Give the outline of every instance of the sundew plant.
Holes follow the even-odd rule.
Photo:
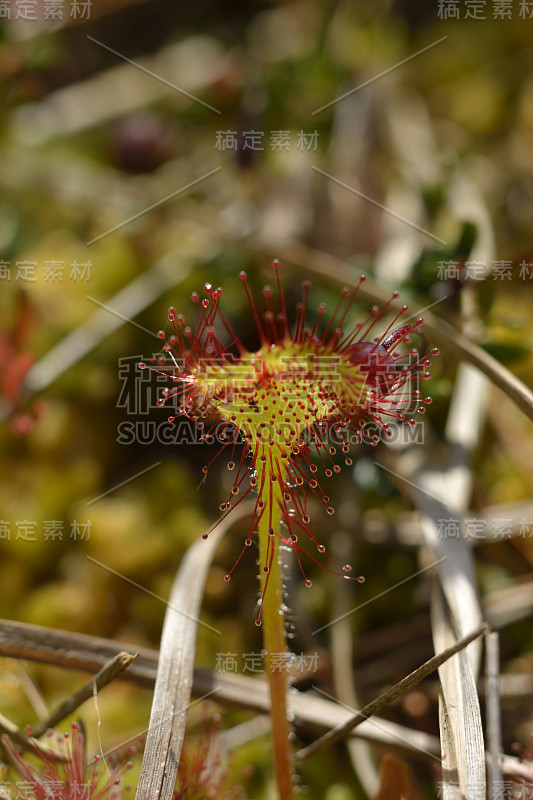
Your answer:
[[[37,761],[33,764],[23,758],[20,748],[12,744],[7,736],[3,735],[1,741],[10,762],[18,774],[24,779],[24,783],[16,782],[16,796],[41,800],[122,800],[132,796],[131,788],[124,779],[132,766],[131,760],[124,761],[112,756],[106,761],[98,755],[89,764],[87,756],[85,735],[81,726],[72,722],[71,733],[59,734],[49,729],[47,733],[47,749],[42,749],[37,740],[32,739],[33,746]],[[132,747],[128,751],[128,757],[133,756],[136,748]],[[27,732],[31,737],[31,728],[27,727]]]
[[[417,380],[429,378],[430,357],[438,353],[421,354],[411,340],[421,332],[422,319],[408,320],[406,305],[391,314],[391,303],[399,297],[396,291],[383,307],[373,306],[365,318],[352,320],[351,311],[365,276],[354,289],[344,288],[334,309],[329,314],[323,303],[312,316],[309,312],[310,283],[304,282],[302,298],[290,315],[281,285],[279,261],[273,261],[276,287],[264,286],[262,309],[253,297],[244,271],[240,275],[256,326],[258,344],[255,352],[246,349],[222,309],[222,289],[205,283],[203,297],[196,293],[191,296],[200,317],[195,327],[188,324],[183,314],[168,310],[173,334],[158,333],[163,342],[162,354],[150,364],[139,364],[167,376],[171,385],[163,390],[161,404],[174,401],[180,415],[196,422],[205,441],[219,440],[221,449],[203,469],[205,475],[220,452],[228,455],[228,467],[235,475],[229,498],[221,506],[222,520],[249,495],[256,497],[249,530],[239,557],[225,577],[228,581],[240,559],[257,534],[259,550],[260,598],[256,624],[262,627],[271,694],[274,749],[278,787],[282,799],[292,796],[292,769],[286,708],[286,676],[270,664],[269,655],[285,651],[280,546],[290,549],[295,555],[307,586],[312,585],[305,572],[305,558],[349,580],[360,581],[364,578],[351,576],[352,566],[337,564],[312,531],[307,499],[310,492],[330,515],[334,514],[320,471],[326,479],[341,471],[339,460],[352,464],[349,454],[351,441],[375,444],[392,434],[392,423],[414,425],[416,415],[424,412],[431,398],[422,396]]]

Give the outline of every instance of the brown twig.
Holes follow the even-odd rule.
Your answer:
[[[297,759],[301,762],[323,749],[346,737],[353,729],[378,711],[398,698],[408,689],[417,684],[439,667],[446,661],[473,641],[488,631],[488,625],[485,623],[473,632],[459,640],[452,646],[437,654],[385,692],[366,705],[349,720],[333,729],[307,747],[298,752]]]
[[[102,667],[94,677],[73,694],[64,700],[50,712],[47,718],[35,726],[32,731],[33,738],[38,739],[50,728],[70,714],[98,691],[108,684],[128,668],[133,661],[138,657],[139,652],[133,655],[122,650]]]

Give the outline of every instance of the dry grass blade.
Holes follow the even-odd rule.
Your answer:
[[[136,796],[139,800],[171,799],[174,791],[193,683],[196,633],[204,586],[209,567],[221,537],[237,517],[241,517],[251,511],[249,504],[244,504],[236,515],[220,524],[207,540],[199,539],[187,551],[174,581],[166,611],[150,720]]]
[[[123,649],[135,653],[138,648],[106,639],[2,619],[0,623],[0,655],[30,660],[85,671],[95,671]],[[243,675],[213,671],[205,668],[195,668],[193,675],[193,696],[200,697],[216,690],[216,703],[268,715],[270,707],[268,687],[265,681]],[[407,750],[437,754],[439,750],[438,742],[433,736],[393,723],[376,718],[360,725],[355,736]],[[288,699],[288,706],[298,723],[327,730],[344,722],[353,715],[337,703],[293,689]],[[145,649],[127,671],[119,676],[119,680],[132,681],[141,686],[152,687],[155,683],[158,659],[158,652]]]
[[[427,545],[439,560],[439,578],[443,594],[435,590],[432,599],[432,628],[436,651],[452,645],[457,635],[465,636],[482,622],[482,614],[476,588],[473,554],[464,535],[463,517],[469,500],[472,480],[468,463],[470,454],[477,442],[485,415],[488,389],[486,378],[469,364],[460,364],[446,428],[446,437],[449,444],[449,464],[445,470],[436,470],[421,463],[414,453],[404,453],[401,461],[403,474],[410,478],[407,482],[413,489],[413,498],[422,514],[421,525]],[[443,796],[453,798],[457,791],[473,800],[485,800],[485,757],[482,726],[476,684],[481,655],[480,643],[475,643],[439,668],[443,697],[441,704],[441,739],[443,762],[447,765],[443,777]]]
[[[447,765],[448,772],[443,774],[443,797],[452,798],[456,796],[469,798],[469,800],[486,800],[485,771],[485,753],[478,695],[466,650],[462,650],[440,667],[439,671],[443,692],[443,711],[440,718],[445,720],[445,735],[440,734],[443,751],[443,760]],[[432,622],[435,650],[450,646],[455,638],[448,610],[440,590],[436,585],[432,601]]]
[[[88,682],[76,692],[62,702],[54,709],[50,713],[45,720],[33,727],[32,734],[35,739],[40,738],[45,732],[70,714],[98,691],[108,684],[129,667],[132,662],[138,657],[139,653],[130,654],[122,650],[109,662]]]
[[[501,769],[501,757],[502,751],[499,683],[499,637],[497,633],[490,633],[485,637],[486,647],[486,684],[485,689],[487,721],[488,756],[487,761],[488,768],[489,800],[497,800],[501,795],[502,776]]]
[[[470,454],[478,441],[487,406],[487,381],[477,370],[468,365],[461,364],[459,369],[445,432],[449,447],[449,464],[445,470],[433,470],[419,464],[409,475],[415,488],[414,499],[422,514],[422,528],[426,542],[434,553],[443,560],[439,565],[439,574],[442,587],[452,615],[453,626],[462,637],[479,625],[482,619],[482,613],[476,587],[473,552],[463,534],[463,516],[467,508],[471,492],[472,479],[468,463]],[[474,678],[479,674],[481,644],[477,643],[466,651]],[[461,535],[455,535],[456,526]]]
[[[247,743],[263,736],[271,731],[271,720],[269,715],[257,715],[245,722],[238,724],[233,727],[218,733],[217,740],[224,750],[228,751],[241,746]]]
[[[10,620],[0,620],[0,656],[37,662],[65,668],[91,672],[96,672],[123,651],[135,656],[139,649],[136,645],[130,645],[99,637],[66,631]],[[159,652],[145,648],[131,665],[127,672],[120,675],[120,679],[150,688],[154,685]]]
[[[414,490],[413,498],[424,515],[422,521],[422,526],[428,546],[432,549],[432,558],[439,560],[438,571],[441,584],[452,614],[454,626],[460,636],[465,636],[482,622],[482,615],[476,590],[472,556],[465,539],[442,536],[442,521],[462,527],[461,516],[451,510],[447,504],[429,496],[422,491]],[[479,649],[476,645],[467,651],[473,673],[477,676],[479,661]],[[418,481],[422,482],[422,476],[417,474]],[[443,485],[445,486],[444,476],[441,475]]]
[[[205,76],[219,73],[225,53],[221,48],[205,38],[198,38],[193,45],[198,57],[202,58],[203,68],[198,78],[196,71],[190,71],[191,42],[187,41],[168,45],[150,57],[141,57],[133,63],[124,63],[117,51],[115,58],[117,64],[89,78],[57,90],[36,103],[18,106],[11,115],[10,132],[13,140],[25,144],[43,143],[57,136],[64,136],[90,128],[142,108],[147,108],[174,89],[173,96],[187,96],[183,102],[191,104],[189,92],[202,93],[205,83]],[[29,123],[36,113],[47,121],[46,125],[39,126]],[[174,86],[172,82],[165,82],[164,75],[175,76],[180,75],[180,87]],[[93,39],[96,54],[100,43]]]
[[[455,755],[454,740],[443,692],[441,687],[439,691],[439,724],[441,744],[442,779],[440,789],[440,795],[443,800],[462,800],[459,786],[457,766]]]

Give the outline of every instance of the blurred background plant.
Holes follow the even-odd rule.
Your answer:
[[[258,293],[274,256],[282,258],[288,299],[300,297],[299,281],[311,278],[314,303],[335,304],[341,279],[326,253],[351,266],[354,283],[364,269],[386,293],[400,288],[402,299],[452,325],[531,385],[533,247],[530,226],[533,210],[531,10],[493,18],[497,3],[485,3],[482,19],[466,18],[467,3],[458,3],[459,18],[445,18],[446,3],[401,2],[239,4],[204,2],[183,7],[165,0],[109,0],[86,7],[65,0],[62,18],[44,19],[44,3],[0,3],[0,66],[3,124],[0,133],[0,337],[2,412],[0,475],[0,617],[158,647],[165,605],[108,570],[113,570],[165,598],[183,553],[215,520],[232,483],[223,463],[215,464],[207,486],[198,487],[207,447],[169,441],[160,429],[168,412],[156,406],[158,381],[137,382],[135,365],[159,349],[155,336],[170,304],[188,310],[190,293],[207,281],[226,287],[225,298],[243,341],[255,327],[235,276],[244,268]],[[358,702],[365,703],[432,653],[428,583],[410,577],[423,565],[419,516],[404,485],[383,468],[391,449],[359,445],[353,463],[329,488],[336,517],[318,513],[320,537],[339,560],[350,561],[367,582],[345,598],[345,585],[310,567],[313,590],[304,592],[296,569],[287,584],[293,652],[320,653],[319,669],[305,680],[334,695],[354,667]],[[503,747],[509,754],[513,740],[529,744],[533,682],[531,615],[533,600],[532,424],[501,391],[492,390],[481,435],[473,444],[467,514],[475,560],[476,588],[488,619],[501,629]],[[229,586],[222,579],[246,536],[246,520],[223,538],[207,582],[201,619],[221,630],[224,652],[239,656],[260,652],[260,635],[252,622],[257,595],[255,553],[251,551]],[[382,754],[397,749],[373,743],[353,761],[338,747],[301,766],[300,781],[310,797],[349,800],[376,788]],[[28,674],[50,706],[79,685],[80,675],[52,667],[2,662],[0,708],[22,728],[34,714],[24,689]],[[111,744],[147,727],[151,693],[118,681],[100,697],[101,735]],[[457,376],[457,360],[443,348],[428,391],[434,402],[424,421],[425,449],[436,464],[446,462],[443,432]],[[386,713],[390,719],[418,731],[438,735],[437,680],[429,680]],[[250,797],[269,797],[272,778],[266,740],[252,736],[235,750],[237,769],[253,762]],[[339,675],[338,643],[331,629],[312,634],[332,619],[332,610],[362,605],[404,580],[402,585],[350,615],[345,632],[357,641]],[[414,796],[434,796],[440,776],[436,761],[408,753]],[[199,626],[196,663],[216,670],[220,662],[220,640]],[[95,708],[83,710],[90,749],[97,750]],[[247,722],[251,712],[228,710],[223,717],[228,727]],[[295,735],[307,742],[310,730],[296,726]],[[34,8],[36,18],[23,19],[22,8]]]

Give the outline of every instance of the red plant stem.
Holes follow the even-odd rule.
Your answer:
[[[286,659],[279,654],[286,654],[285,618],[283,613],[282,576],[279,556],[280,540],[281,509],[277,502],[281,499],[281,488],[277,480],[272,493],[272,522],[269,521],[269,514],[263,514],[258,527],[261,590],[262,598],[261,617],[265,654],[265,663],[270,689],[273,750],[276,779],[280,800],[293,800],[293,779],[294,771],[292,747],[289,736],[291,729],[287,714],[287,678]],[[269,526],[275,530],[275,535],[269,536]],[[275,654],[277,658],[273,665],[271,657]],[[270,568],[268,574],[263,570],[266,565]],[[263,590],[268,579],[268,591]],[[258,482],[262,481],[262,476],[258,474]]]

